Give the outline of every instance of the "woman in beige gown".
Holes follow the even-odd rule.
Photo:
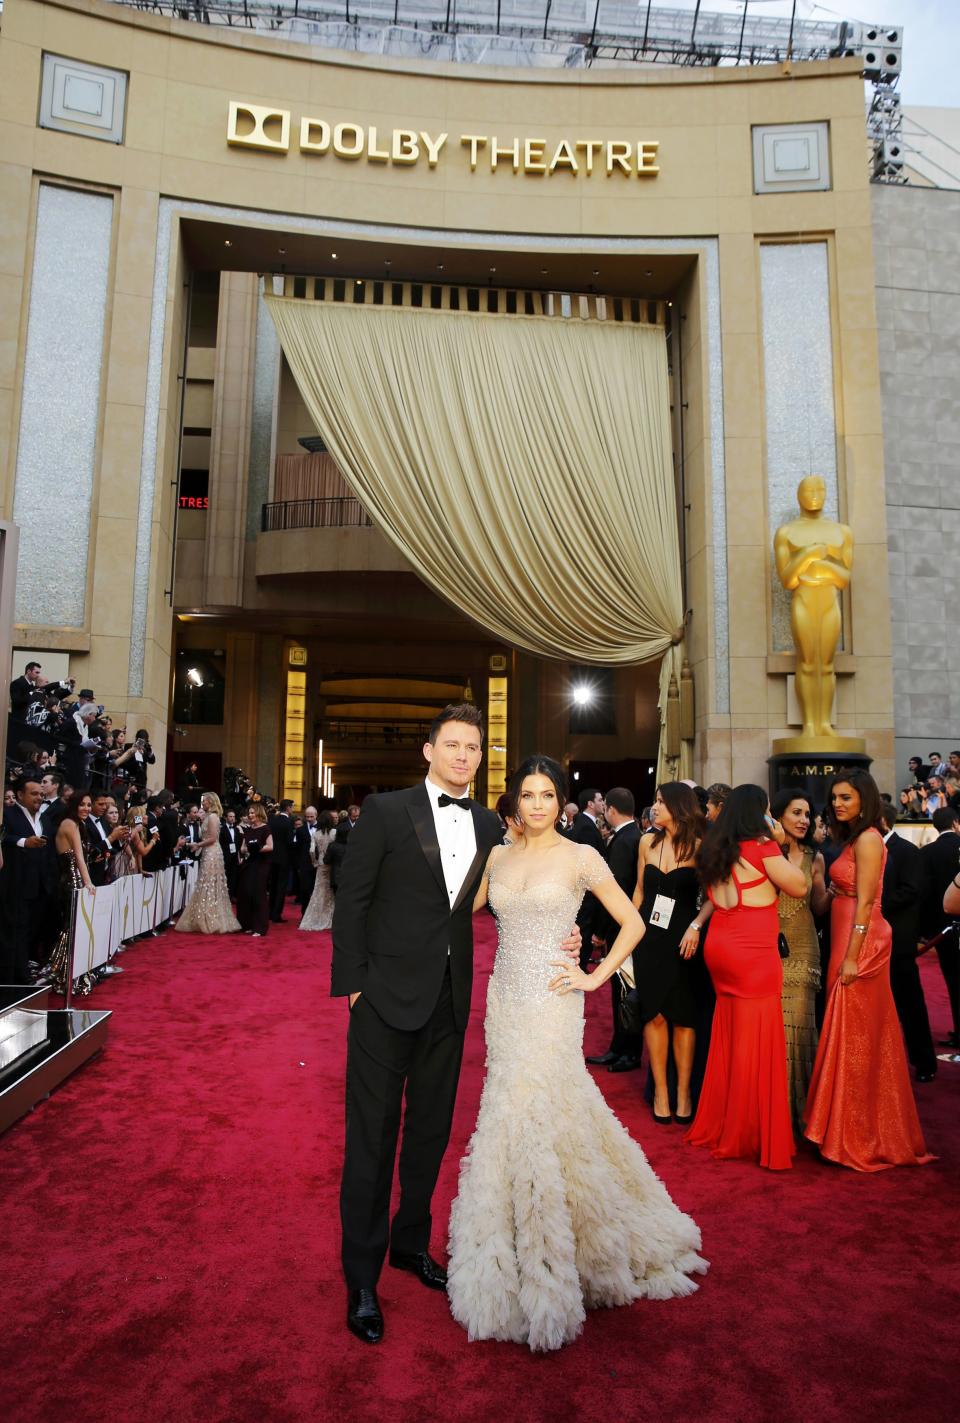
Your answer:
[[[815,999],[821,983],[820,947],[813,916],[825,912],[829,902],[826,889],[824,860],[812,840],[813,808],[803,789],[786,788],[777,794],[771,803],[771,814],[782,825],[786,838],[782,849],[791,863],[802,869],[807,885],[805,897],[794,898],[781,892],[778,901],[779,925],[789,948],[789,955],[783,962],[782,1007],[786,1042],[788,1088],[792,1123],[796,1134],[802,1135],[803,1114],[818,1043],[815,1015]]]
[[[201,841],[189,847],[191,852],[200,854],[200,868],[195,887],[175,927],[175,931],[196,933],[219,934],[239,932],[241,927],[232,910],[228,892],[222,851],[219,841],[222,808],[218,797],[212,793],[205,793],[201,800],[201,806],[205,814],[201,829]]]

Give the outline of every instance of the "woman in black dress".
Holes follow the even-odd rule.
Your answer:
[[[692,1118],[693,1107],[690,1088],[697,1014],[689,963],[698,948],[700,931],[699,882],[694,862],[704,823],[698,799],[691,788],[681,783],[666,783],[658,787],[652,814],[655,829],[641,838],[634,901],[648,930],[633,956],[635,976],[654,1085],[653,1115],[656,1122],[666,1124],[672,1121],[668,1083],[668,1060],[671,1046],[676,1070],[676,1121],[687,1124]]]
[[[243,821],[244,838],[236,885],[236,915],[242,929],[246,934],[258,937],[267,933],[269,928],[269,907],[267,887],[273,843],[264,807],[260,804],[251,804]]]

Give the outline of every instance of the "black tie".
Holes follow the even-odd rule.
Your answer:
[[[438,799],[438,805],[442,808],[449,805],[453,805],[463,809],[468,809],[471,803],[469,797],[459,799],[451,797],[445,793],[441,793]]]

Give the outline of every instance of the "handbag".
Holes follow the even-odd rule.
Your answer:
[[[782,960],[789,958],[790,954],[790,949],[785,934],[781,931],[778,935],[778,939],[777,946],[779,955]]]
[[[618,1006],[618,1015],[619,1025],[626,1033],[637,1034],[642,1033],[643,1023],[639,993],[636,988],[627,988],[621,979],[622,990]]]

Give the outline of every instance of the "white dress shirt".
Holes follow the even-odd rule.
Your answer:
[[[33,835],[40,837],[44,834],[41,824],[39,813],[35,816],[29,811],[25,805],[18,801],[17,803],[21,811],[30,823],[33,828]],[[28,837],[20,837],[16,843],[19,848],[25,848],[25,839]]]
[[[472,813],[469,809],[453,805],[439,806],[439,798],[444,790],[428,777],[425,783],[431,806],[440,850],[442,869],[451,909],[458,898],[468,871],[476,855],[477,845]]]

